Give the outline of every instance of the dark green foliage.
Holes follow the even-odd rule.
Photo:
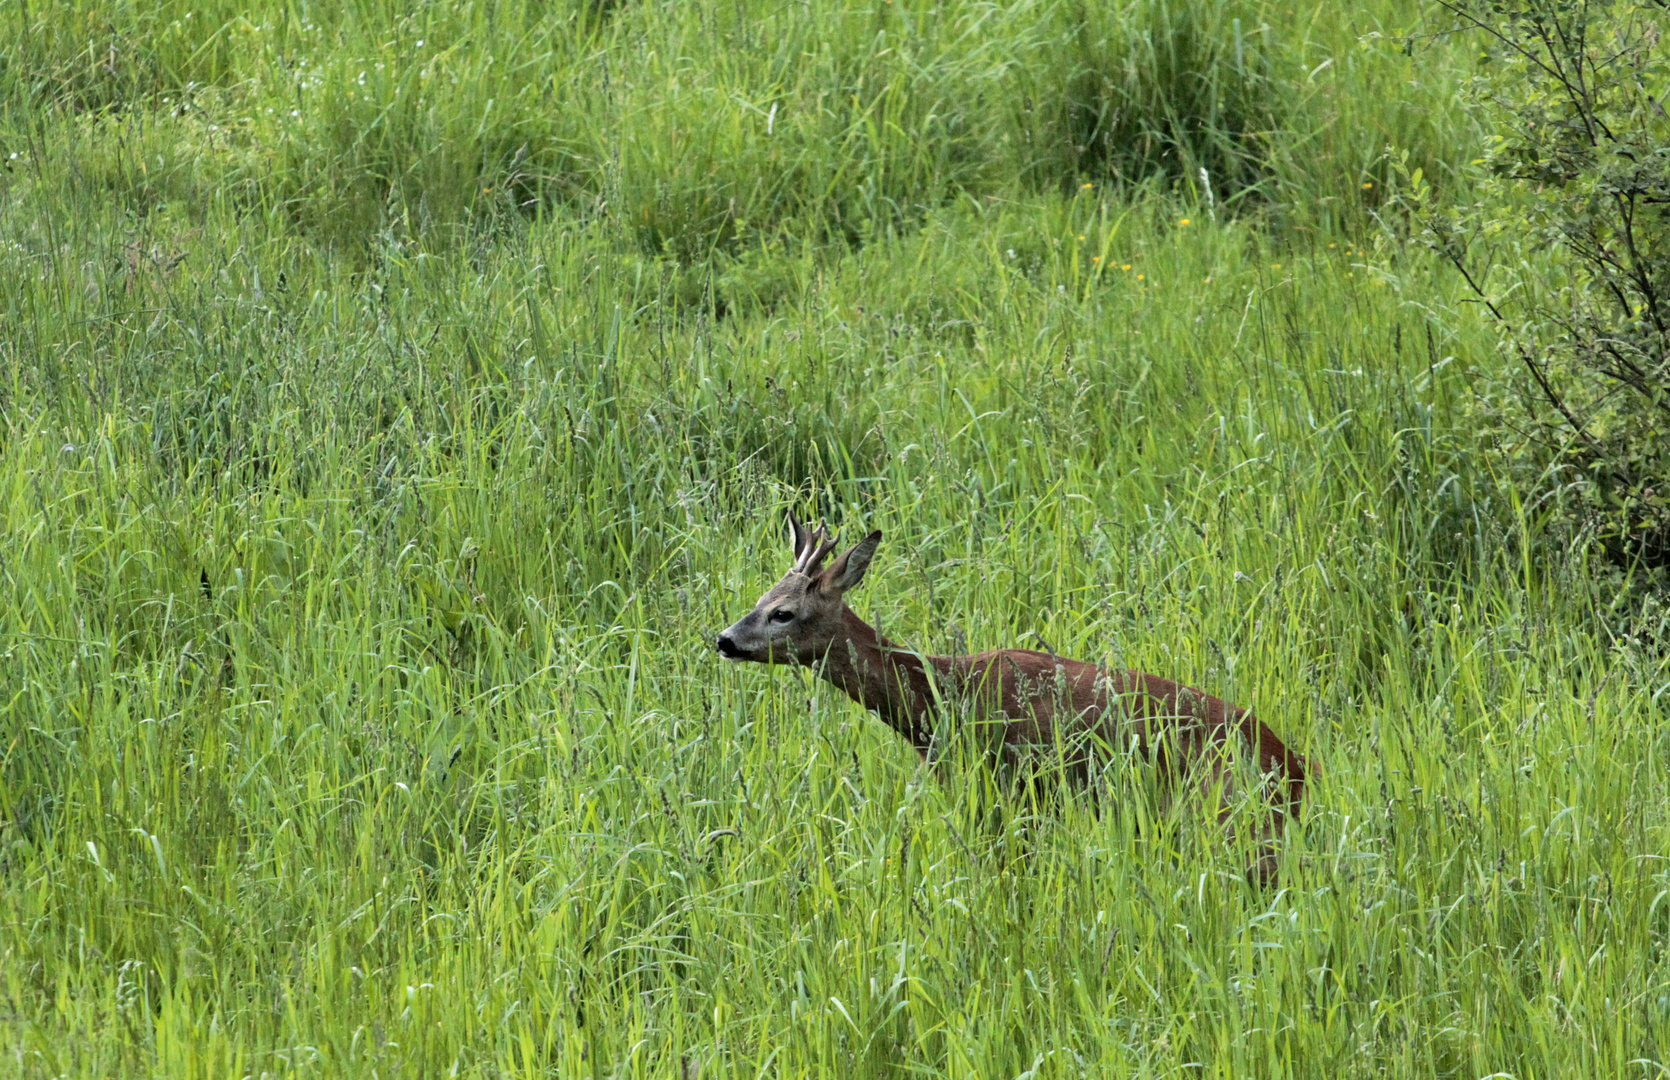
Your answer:
[[[1480,404],[1514,472],[1557,495],[1558,517],[1582,539],[1594,539],[1616,563],[1670,569],[1670,166],[1670,113],[1665,112],[1670,56],[1660,38],[1670,26],[1670,9],[1660,3],[1589,3],[1582,0],[1535,0],[1521,4],[1457,4],[1454,10],[1484,44],[1478,95],[1499,125],[1486,159],[1495,180],[1482,203],[1431,221],[1437,246],[1462,271],[1502,330],[1507,367],[1480,379]]]

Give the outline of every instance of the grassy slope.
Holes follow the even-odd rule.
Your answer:
[[[1090,17],[1055,4],[784,15],[723,5],[535,11],[510,5],[235,18],[230,8],[31,6],[26,32],[6,31],[0,234],[0,639],[3,1054],[29,1075],[807,1075],[936,1069],[958,1075],[1617,1076],[1669,1057],[1662,672],[1598,635],[1584,568],[1551,564],[1466,432],[1460,376],[1493,352],[1446,275],[1372,226],[1388,139],[1440,169],[1468,142],[1439,53],[1415,66],[1388,35],[1415,15],[1199,4]],[[792,501],[889,538],[857,603],[897,635],[935,651],[1028,642],[1177,676],[1251,706],[1314,762],[1313,801],[1278,895],[1254,895],[1238,878],[1247,854],[1189,817],[1155,823],[1139,769],[1100,816],[1080,798],[1036,816],[958,766],[941,785],[881,726],[803,675],[720,665],[706,642],[783,568],[781,510]],[[1113,101],[1184,142],[1185,163],[1140,152],[1141,123],[1094,153],[1078,150],[1085,112]],[[1173,126],[1197,68],[1223,83]],[[1207,212],[1199,167],[1245,212]],[[1113,174],[1155,180],[1118,197]]]

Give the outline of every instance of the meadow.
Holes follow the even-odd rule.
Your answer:
[[[1555,493],[1517,487],[1480,435],[1469,387],[1501,360],[1494,331],[1398,209],[1399,161],[1444,199],[1464,199],[1489,124],[1461,97],[1475,56],[1435,9],[1399,2],[878,0],[871,5],[576,0],[574,4],[35,0],[0,11],[0,1068],[17,1077],[1487,1077],[1655,1077],[1670,1073],[1670,848],[1663,606],[1547,523]],[[856,537],[886,533],[855,607],[891,635],[934,653],[1023,645],[1168,675],[1249,707],[1310,762],[1314,780],[1275,889],[1256,890],[1207,807],[1157,814],[1151,770],[1121,765],[1103,793],[1022,799],[968,760],[929,770],[882,724],[805,671],[725,664],[712,639],[788,567],[788,508]]]

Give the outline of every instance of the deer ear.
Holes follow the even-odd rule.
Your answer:
[[[882,538],[882,533],[878,529],[836,559],[821,576],[821,584],[838,592],[843,593],[855,587],[861,582]]]

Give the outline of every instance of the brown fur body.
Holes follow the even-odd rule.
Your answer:
[[[1157,675],[1123,671],[1027,649],[1004,649],[965,656],[925,656],[886,640],[844,603],[844,593],[860,581],[881,537],[878,531],[825,567],[821,564],[833,547],[819,532],[809,534],[791,516],[797,561],[787,576],[718,639],[719,652],[732,659],[813,665],[828,680],[903,735],[926,761],[935,745],[936,723],[947,704],[1002,722],[1005,746],[1056,748],[1069,779],[1086,783],[1115,750],[1133,749],[1149,758],[1169,777],[1187,775],[1220,800],[1220,817],[1227,818],[1233,786],[1221,748],[1234,738],[1253,752],[1257,770],[1272,783],[1272,814],[1259,859],[1248,874],[1263,883],[1274,879],[1277,846],[1285,820],[1300,811],[1306,774],[1304,761],[1250,712]]]

